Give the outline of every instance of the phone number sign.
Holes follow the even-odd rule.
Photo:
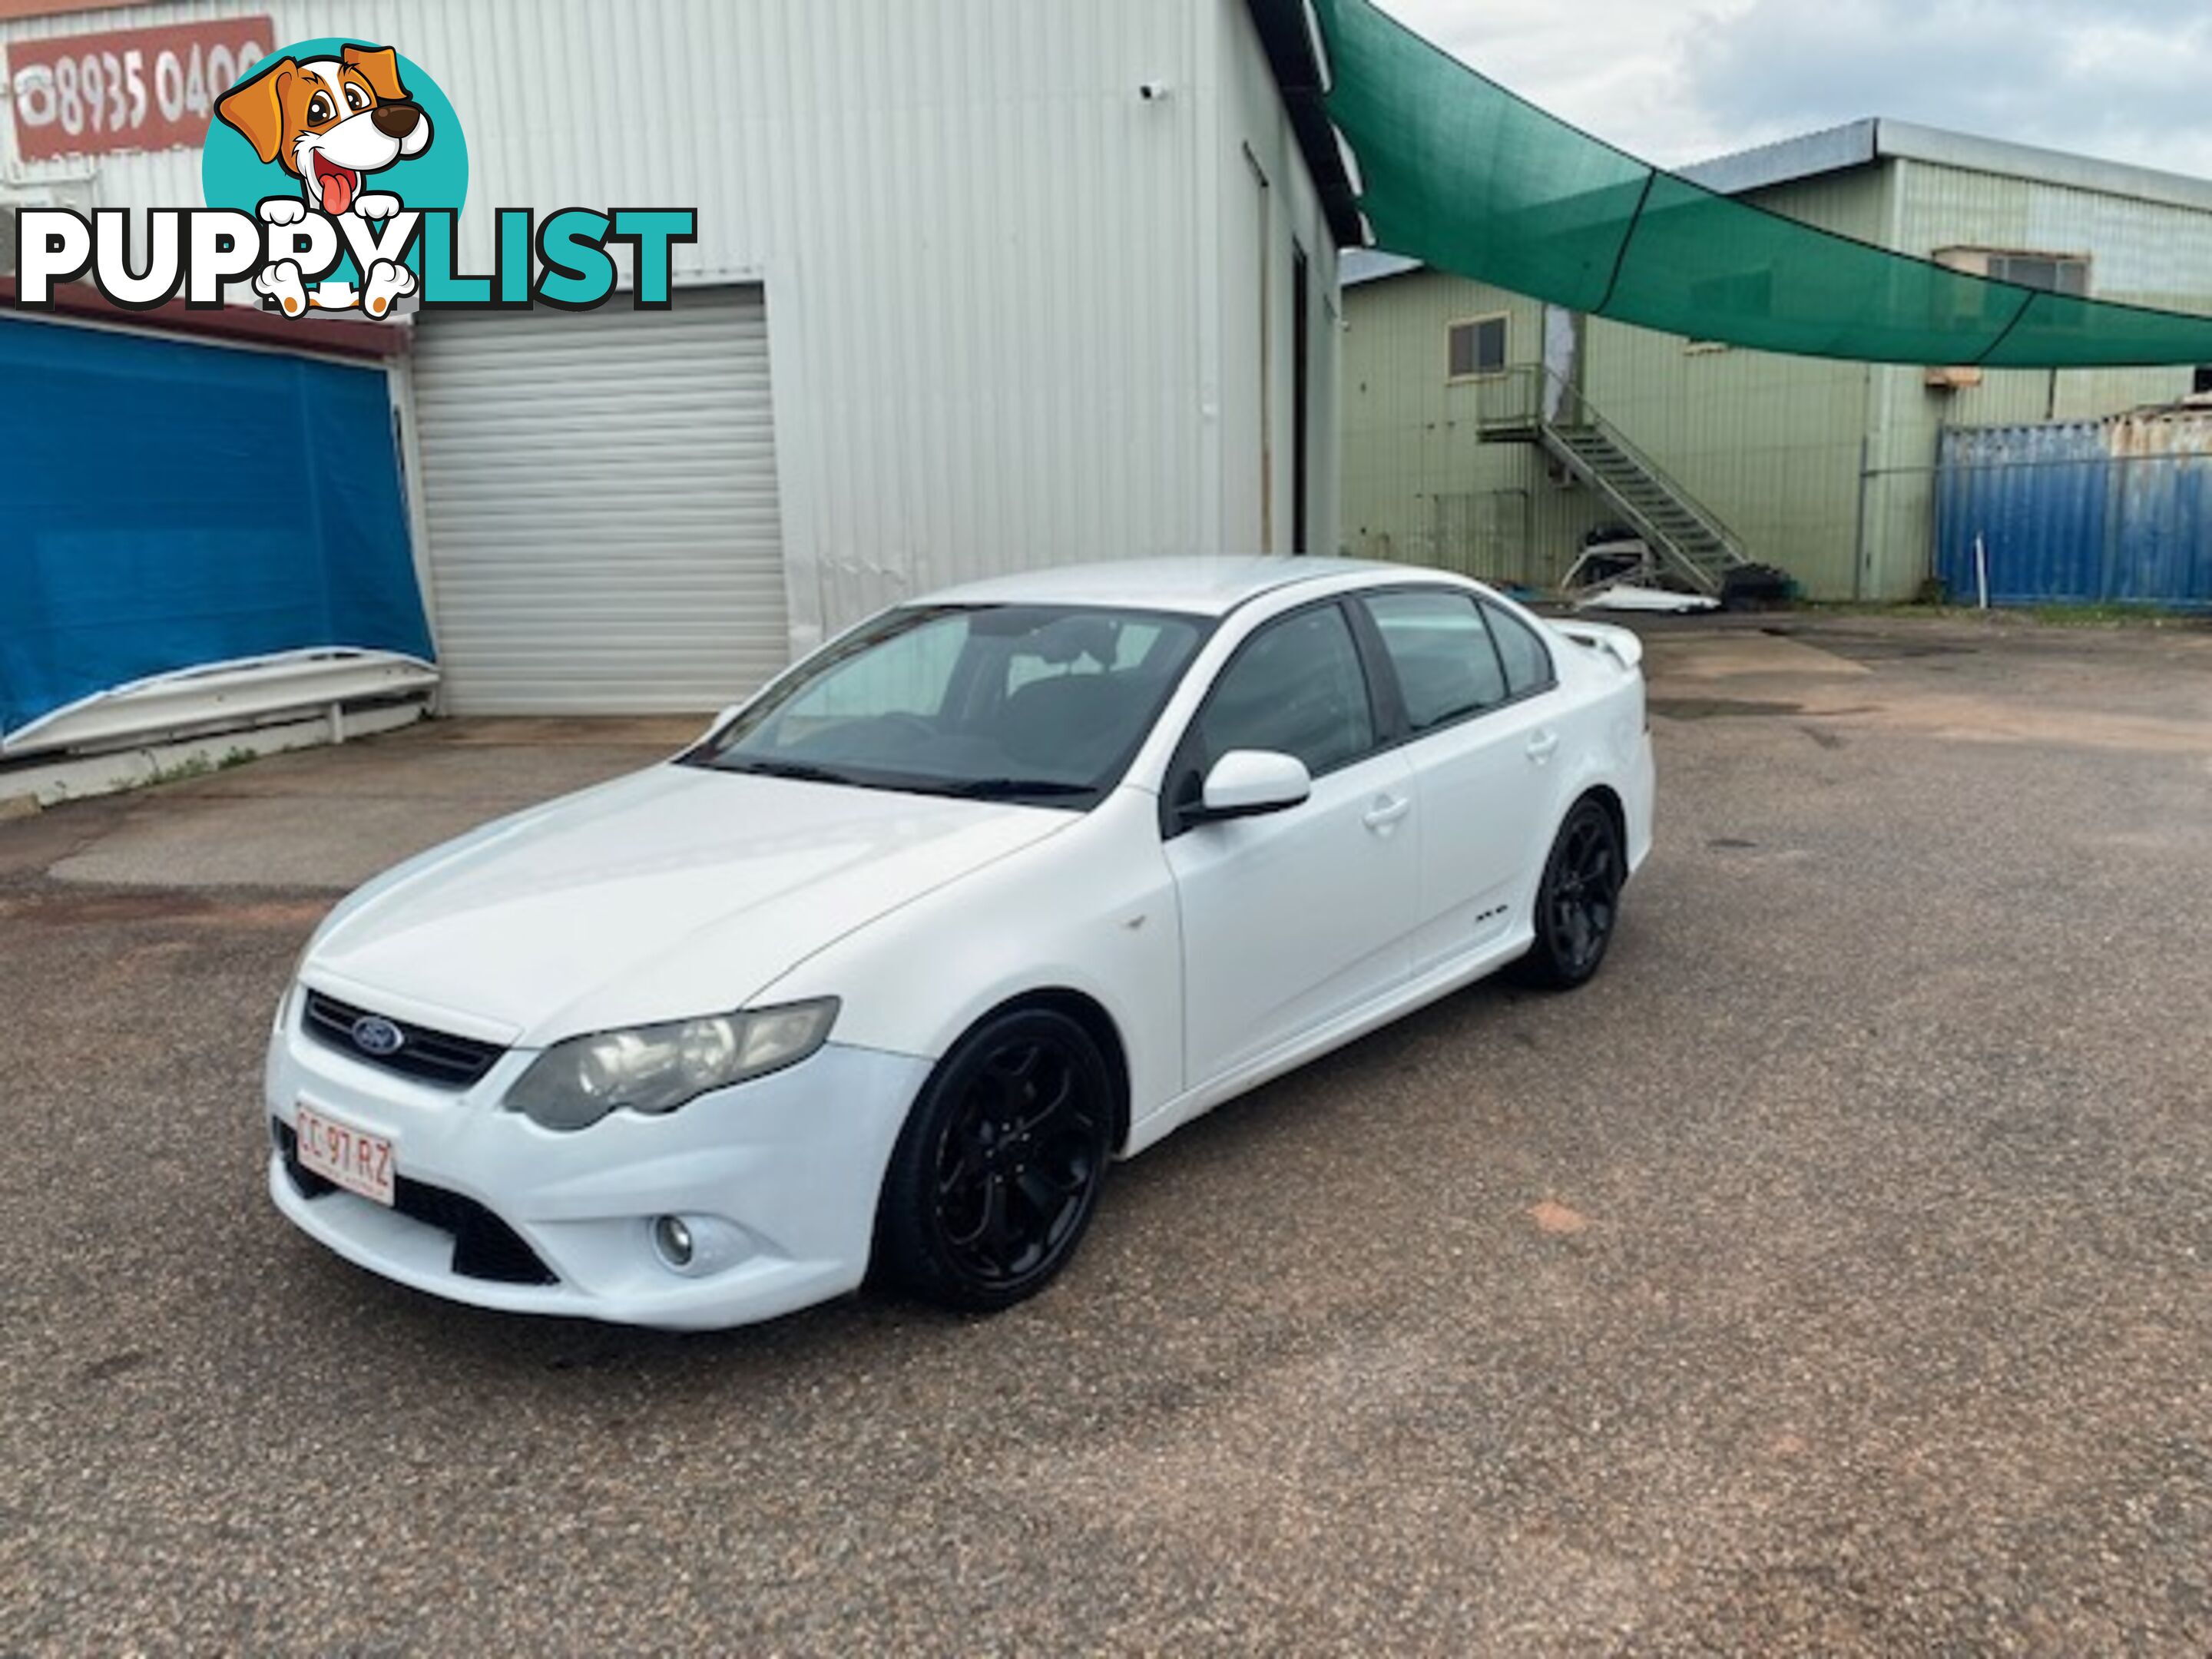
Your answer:
[[[259,15],[196,24],[18,40],[9,46],[8,81],[18,156],[23,160],[198,146],[204,142],[216,103],[241,75],[268,53],[273,35],[270,17]]]

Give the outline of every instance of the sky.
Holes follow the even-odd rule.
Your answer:
[[[2212,173],[2212,9],[2188,0],[1377,0],[1384,10],[1521,95],[1641,158],[1668,167],[1875,114],[2209,177]]]

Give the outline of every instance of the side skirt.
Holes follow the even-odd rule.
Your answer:
[[[1503,938],[1487,942],[1478,953],[1443,963],[1371,1002],[1341,1014],[1322,1027],[1170,1101],[1132,1127],[1122,1158],[1132,1158],[1211,1109],[1494,973],[1525,954],[1534,943],[1534,927],[1526,920]]]

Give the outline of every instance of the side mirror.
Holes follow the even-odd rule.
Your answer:
[[[1311,794],[1311,777],[1305,765],[1293,756],[1271,751],[1235,750],[1220,757],[1205,779],[1200,805],[1188,816],[1196,823],[1217,822],[1262,816],[1291,809],[1305,802]]]
[[[715,715],[702,734],[702,740],[712,737],[734,719],[746,705],[743,702],[736,702],[725,707]]]

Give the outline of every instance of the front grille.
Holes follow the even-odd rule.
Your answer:
[[[463,1090],[480,1081],[505,1051],[496,1045],[449,1035],[384,1017],[401,1034],[401,1046],[388,1054],[368,1053],[354,1041],[353,1027],[371,1012],[311,989],[306,996],[303,1026],[308,1036],[358,1061],[444,1087]]]
[[[450,1268],[458,1275],[500,1283],[549,1285],[560,1281],[519,1234],[488,1207],[465,1195],[397,1175],[394,1209],[399,1213],[451,1234],[454,1241]],[[299,1160],[295,1132],[290,1126],[272,1118],[272,1133],[289,1181],[301,1197],[313,1201],[337,1189],[328,1180],[307,1170]]]

